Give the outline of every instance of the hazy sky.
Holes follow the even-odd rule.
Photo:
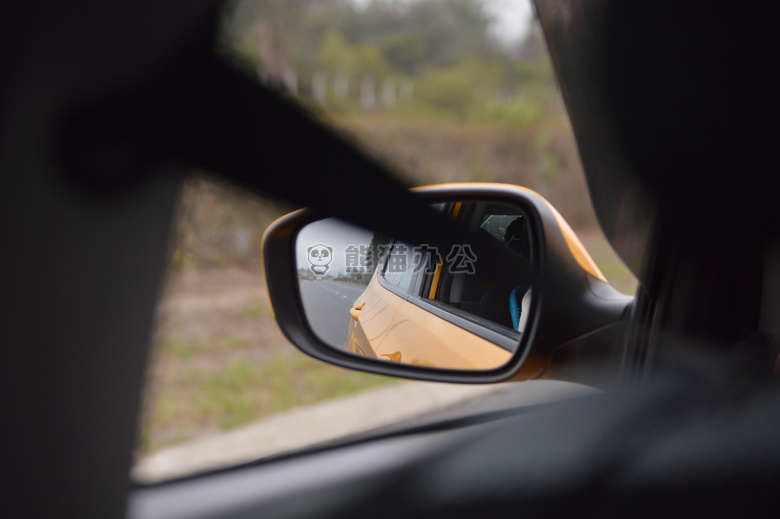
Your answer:
[[[492,29],[495,35],[504,43],[516,43],[524,37],[528,29],[528,25],[531,18],[532,11],[530,0],[483,0],[488,11],[496,17]]]
[[[346,250],[349,245],[362,246],[368,246],[373,236],[373,232],[350,224],[334,218],[328,218],[307,225],[300,232],[296,241],[296,252],[297,268],[309,268],[307,248],[313,245],[320,244],[331,246],[334,250],[330,267],[334,275],[345,270]]]

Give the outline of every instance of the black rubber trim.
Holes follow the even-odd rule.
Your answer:
[[[448,305],[439,301],[426,299],[415,296],[410,296],[407,301],[465,330],[489,341],[512,353],[517,352],[522,334],[460,309]]]
[[[408,301],[411,296],[408,292],[395,285],[394,285],[384,278],[384,273],[380,273],[377,277],[380,285],[384,288],[406,301]]]

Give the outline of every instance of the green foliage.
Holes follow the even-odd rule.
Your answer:
[[[317,64],[325,70],[332,72],[351,69],[353,65],[352,60],[352,49],[342,32],[335,31],[330,31],[324,35],[320,44],[316,59]]]
[[[425,40],[421,35],[408,31],[398,31],[387,34],[382,38],[380,46],[389,66],[408,75],[416,75],[424,69],[427,61],[427,45]]]
[[[479,93],[499,88],[502,83],[504,71],[498,62],[486,63],[470,55],[451,67],[432,70],[420,77],[415,84],[415,95],[417,99],[439,110],[449,112],[459,119],[465,119],[471,108],[478,100]]]
[[[477,0],[428,0],[411,3],[405,25],[424,38],[428,55],[428,63],[430,67],[447,67],[455,64],[466,56],[471,54],[487,60],[500,58],[501,53],[487,30],[492,19],[484,12],[483,2]]]
[[[247,315],[255,318],[267,316],[268,312],[268,307],[259,301],[254,301],[246,305],[245,309],[244,309]]]
[[[369,75],[379,78],[383,77],[388,71],[388,66],[384,56],[380,50],[373,44],[366,44],[358,45],[353,52],[353,69],[355,73]]]
[[[508,78],[515,70],[505,62],[497,61],[487,62],[475,56],[467,56],[452,67],[432,70],[420,77],[415,84],[416,101],[426,105],[431,112],[438,112],[451,115],[457,120],[468,120],[481,123],[508,124],[526,126],[538,123],[544,117],[544,107],[535,99],[530,96],[530,86],[526,85],[529,90],[529,95],[516,95],[510,90]],[[547,85],[544,70],[535,66],[528,66],[528,77],[532,77],[534,85]]]
[[[533,125],[545,117],[545,105],[557,95],[552,68],[547,58],[542,36],[538,28],[531,28],[517,53],[510,55],[501,50],[489,30],[492,20],[482,0],[371,0],[359,6],[352,1],[332,0],[269,0],[242,0],[236,12],[242,18],[233,22],[230,40],[236,53],[273,71],[272,59],[279,71],[284,63],[294,64],[300,101],[318,111],[334,114],[355,113],[365,108],[361,94],[361,80],[369,76],[375,84],[372,111],[381,110],[407,117],[437,121],[474,121],[484,124]],[[396,83],[396,102],[382,97],[382,84],[387,78],[414,83],[413,95],[402,95]],[[325,81],[325,103],[315,92],[314,80]]]
[[[163,354],[172,356],[173,357],[181,359],[188,359],[193,357],[203,349],[202,345],[196,342],[174,338],[172,338],[162,343],[162,348]]]
[[[415,0],[408,2],[394,2],[375,0],[367,3],[364,8],[357,8],[353,2],[327,1],[312,3],[305,13],[299,56],[310,60],[317,52],[318,46],[325,34],[330,31],[339,31],[351,45],[372,44],[381,50],[391,68],[404,75],[415,75],[429,68],[450,66],[469,53],[475,53],[486,58],[496,58],[500,54],[487,29],[491,20],[484,12],[481,0]]]
[[[184,441],[199,433],[199,429],[205,426],[229,430],[278,412],[362,391],[369,388],[394,382],[394,379],[337,368],[297,353],[275,355],[264,362],[258,362],[250,356],[242,356],[234,359],[218,370],[201,367],[198,363],[186,364],[171,351],[163,350],[162,355],[167,357],[166,362],[175,361],[182,369],[186,365],[191,366],[185,378],[177,383],[177,387],[182,393],[177,397],[165,394],[157,396],[142,425],[138,447],[139,451],[148,452],[156,450],[163,446]],[[242,343],[239,337],[228,337],[221,347],[235,350],[235,344],[230,344],[232,340]]]
[[[199,373],[194,375],[194,379],[202,390],[199,395],[198,404],[199,411],[210,416],[217,416],[220,428],[229,429],[245,424],[261,416],[290,409],[294,407],[352,393],[393,381],[387,378],[353,372],[330,366],[302,355],[283,355],[275,357],[266,363],[257,365],[244,358],[232,362],[225,371],[218,373]]]
[[[330,31],[324,35],[317,54],[316,64],[319,69],[332,74],[343,73],[354,79],[366,74],[380,77],[387,73],[388,65],[382,52],[375,45],[367,43],[356,46],[350,45],[342,33],[335,31]]]
[[[239,359],[230,364],[225,372],[209,376],[197,375],[196,377],[203,389],[198,402],[198,409],[204,414],[218,417],[218,425],[225,430],[247,423],[256,417],[258,408],[262,402],[259,393],[252,390],[260,381],[260,372],[245,359]]]
[[[246,337],[238,335],[230,335],[225,338],[224,342],[224,346],[229,349],[241,349],[245,348],[250,345],[250,341]]]
[[[470,104],[474,102],[473,78],[463,74],[460,70],[453,68],[435,70],[420,78],[415,85],[415,93],[418,100],[438,110],[451,113],[461,119],[465,118]]]
[[[509,75],[511,84],[528,96],[533,96],[541,101],[548,99],[552,96],[557,96],[557,86],[555,80],[553,68],[550,60],[544,59],[545,60],[533,61],[517,60],[512,65],[509,71]]]
[[[475,121],[487,123],[506,124],[510,124],[518,126],[529,126],[537,123],[543,118],[543,112],[542,108],[538,103],[530,101],[521,97],[517,97],[507,102],[483,103],[474,107],[470,113],[470,118]]]

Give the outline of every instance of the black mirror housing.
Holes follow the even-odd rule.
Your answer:
[[[414,193],[430,204],[477,201],[510,204],[520,207],[530,227],[531,248],[534,252],[534,273],[530,288],[534,295],[526,311],[523,331],[507,362],[494,368],[471,370],[389,362],[348,352],[324,341],[313,328],[307,316],[301,296],[301,277],[296,265],[296,239],[303,228],[328,216],[305,209],[290,214],[273,223],[263,236],[263,264],[268,292],[277,321],[284,335],[303,352],[317,359],[343,367],[384,375],[430,381],[460,383],[491,383],[548,376],[577,379],[566,374],[581,365],[598,361],[605,369],[620,363],[625,322],[633,300],[611,287],[567,223],[549,202],[533,191],[515,186],[496,184],[447,184],[416,189]],[[500,250],[494,251],[468,228],[463,226],[463,238],[482,243],[481,252],[505,261]],[[431,242],[441,241],[439,236],[431,236]]]

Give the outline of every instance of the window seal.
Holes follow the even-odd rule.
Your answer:
[[[440,318],[488,341],[512,353],[517,351],[522,338],[522,333],[505,327],[465,311],[438,301],[422,298],[418,296],[411,295],[406,298],[407,302],[411,303],[435,315]]]

